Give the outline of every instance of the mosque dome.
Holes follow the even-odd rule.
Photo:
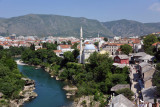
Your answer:
[[[84,48],[84,50],[96,50],[95,46],[92,44],[86,44]]]

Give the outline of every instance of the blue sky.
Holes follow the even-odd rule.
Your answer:
[[[68,16],[79,17],[85,17],[91,19],[96,19],[102,22],[115,20],[124,19],[134,20],[142,22],[160,22],[160,0],[0,0],[0,17],[3,17],[7,18],[11,17],[24,15],[32,13],[35,14],[52,14]]]

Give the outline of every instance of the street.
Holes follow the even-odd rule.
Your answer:
[[[131,90],[135,93],[137,99],[138,96],[139,98],[139,93],[141,89],[140,88],[138,81],[138,77],[139,77],[138,73],[136,71],[136,65],[130,65],[130,70],[131,70],[130,74],[131,82],[132,82],[131,86]]]

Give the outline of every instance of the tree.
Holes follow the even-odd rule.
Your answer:
[[[108,40],[109,39],[105,37],[104,40],[105,41],[107,42]]]
[[[154,52],[155,48],[154,46],[151,46],[147,48],[144,48],[146,53],[152,55],[156,54],[154,53],[155,51]]]
[[[128,54],[132,52],[132,47],[130,45],[126,44],[122,45],[121,44],[120,48],[123,53],[127,55],[130,55]]]
[[[95,42],[94,45],[98,47],[99,43],[100,42]]]
[[[71,45],[71,41],[67,41],[67,44],[70,45]]]
[[[67,62],[74,62],[74,54],[73,56],[72,52],[68,51],[66,52],[64,52],[63,56],[64,54],[64,60],[63,58],[62,64],[63,66],[66,65]]]
[[[93,72],[94,78],[96,82],[100,82],[105,81],[105,80],[111,71],[111,66],[112,68],[113,60],[108,56],[110,55],[106,54],[101,55],[96,52],[92,53],[94,54],[91,54],[88,60],[89,64],[89,66],[87,66],[87,69],[91,71],[89,72]]]
[[[0,50],[3,50],[4,49],[2,45],[0,45]]]
[[[160,96],[160,77],[159,79],[160,75],[160,71],[159,71],[155,72],[155,74],[153,76],[153,77],[152,81],[154,86],[158,86],[156,88],[156,94],[159,98]],[[159,68],[159,63],[157,68],[158,70]]]
[[[160,87],[160,77],[159,79],[160,75],[160,71],[159,71],[155,72],[155,74],[153,76],[153,80],[152,78],[153,84],[153,85],[158,86],[159,85]]]
[[[135,94],[128,88],[126,88],[116,91],[116,94],[122,94],[127,98],[130,100],[132,100],[132,96]]]
[[[16,62],[12,58],[11,56],[7,56],[9,55],[5,53],[10,52],[10,50],[4,50],[2,51],[1,49],[1,54],[2,58],[0,60],[0,93],[1,91],[4,95],[4,98],[9,99],[13,99],[18,98],[19,94],[19,93],[22,89],[23,88],[25,83],[24,80],[20,79],[23,77],[21,73],[18,70]]]
[[[126,80],[123,74],[112,74],[110,78],[111,78],[111,83],[112,81],[113,86],[117,84],[124,84],[128,83],[124,80]]]
[[[75,43],[74,46],[73,44],[71,48],[73,49],[77,49],[78,43]]]
[[[48,43],[44,43],[43,42],[42,47],[47,49],[48,50],[56,50],[57,48],[57,44],[50,43],[46,42]]]
[[[153,34],[149,34],[151,35],[147,35],[144,39],[144,49],[146,53],[151,54],[153,55],[153,51],[152,53],[153,49],[152,44],[158,41],[157,36]]]
[[[25,52],[24,50],[21,56],[21,58],[25,63],[29,63],[29,60],[33,58],[35,58],[35,52],[30,49],[26,49]],[[31,61],[30,63],[32,63]]]
[[[35,50],[35,45],[33,44],[31,44],[30,47],[31,50]]]
[[[55,41],[54,44],[58,45],[57,41]]]
[[[157,63],[156,68],[159,72],[160,70],[160,63]]]
[[[75,62],[79,54],[79,50],[78,49],[74,49],[72,52],[72,53],[74,57]]]
[[[63,44],[61,45],[66,45],[66,42],[64,41],[60,42]]]

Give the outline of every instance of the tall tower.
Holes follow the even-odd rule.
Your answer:
[[[83,37],[83,33],[82,28],[81,26],[80,33],[80,56],[79,63],[82,63],[82,50],[83,52],[82,46],[83,42],[82,44]]]
[[[99,32],[98,35],[98,51],[100,51],[100,43]]]

